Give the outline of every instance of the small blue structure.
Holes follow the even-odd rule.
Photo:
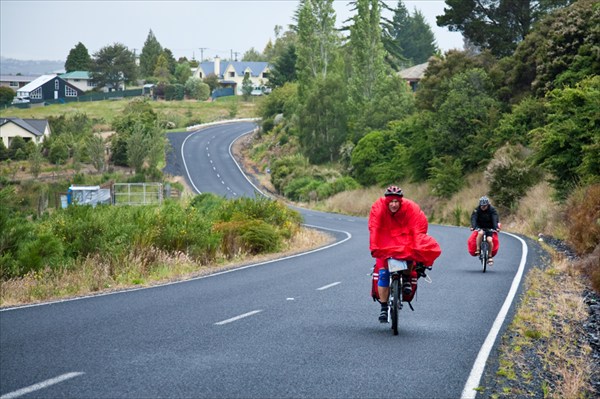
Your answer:
[[[66,197],[66,204],[62,201],[62,207],[73,205],[88,205],[95,206],[98,204],[104,204],[111,205],[111,194],[110,189],[101,189],[100,186],[75,186],[73,185],[69,187]]]

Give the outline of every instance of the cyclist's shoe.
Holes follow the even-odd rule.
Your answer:
[[[410,282],[404,282],[402,286],[403,294],[406,295],[410,295],[412,292],[412,286]]]
[[[379,321],[382,323],[387,323],[388,321],[388,308],[387,304],[383,305],[382,303],[380,314],[379,317]]]
[[[488,266],[492,266],[494,263],[493,257],[492,259],[491,256],[488,260]]]

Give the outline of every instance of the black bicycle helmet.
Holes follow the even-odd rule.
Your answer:
[[[385,190],[384,196],[390,196],[394,195],[396,196],[403,197],[403,193],[401,188],[392,185],[392,186],[387,187],[386,192]]]
[[[482,206],[486,205],[490,205],[490,202],[487,196],[482,196],[479,201],[479,205]]]

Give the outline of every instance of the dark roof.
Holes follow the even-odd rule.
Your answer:
[[[7,117],[9,118],[0,118],[0,126],[2,126],[9,122],[11,122],[17,125],[33,134],[37,136],[43,136],[45,130],[48,125],[48,120],[34,119],[26,119]]]

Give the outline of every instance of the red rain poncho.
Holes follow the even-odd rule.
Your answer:
[[[421,262],[426,266],[431,266],[441,253],[441,248],[434,238],[427,235],[428,225],[427,218],[418,205],[411,200],[403,199],[399,210],[393,215],[387,206],[394,196],[381,197],[372,205],[368,223],[370,234],[370,249],[373,257],[386,259],[390,257]]]

